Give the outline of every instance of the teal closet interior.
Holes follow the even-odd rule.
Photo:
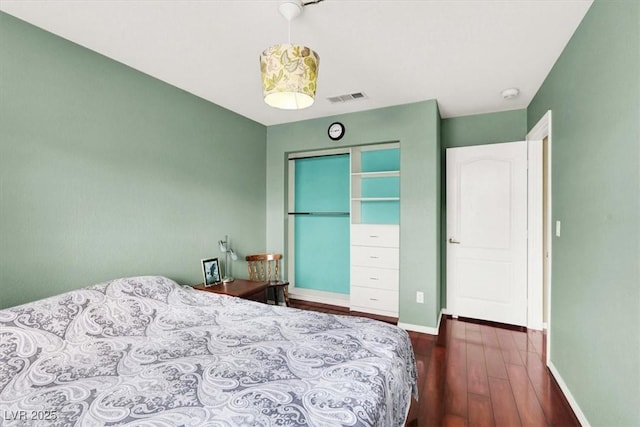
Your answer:
[[[349,216],[350,194],[350,155],[344,154],[292,159],[295,164],[294,195],[293,211],[289,212],[290,219],[295,222],[294,242],[295,266],[295,287],[344,294],[349,294],[350,284],[350,220]]]
[[[399,216],[400,178],[398,172],[400,168],[400,151],[398,147],[388,149],[364,150],[360,152],[360,169],[353,172],[354,177],[360,179],[360,193],[359,197],[360,209],[360,223],[367,224],[399,224]]]

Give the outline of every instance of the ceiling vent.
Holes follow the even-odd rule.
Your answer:
[[[358,93],[354,93],[336,96],[326,98],[332,103],[342,103],[355,100],[367,98],[367,96],[362,92],[356,92]]]

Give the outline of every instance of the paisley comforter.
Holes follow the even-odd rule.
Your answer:
[[[191,289],[163,277],[136,277],[116,280],[0,311],[0,425],[27,425],[91,426],[100,425],[171,426],[399,426],[403,424],[412,393],[417,396],[415,360],[407,333],[392,325],[363,318],[332,315],[264,304]]]

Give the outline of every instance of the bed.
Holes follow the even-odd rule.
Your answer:
[[[396,326],[364,318],[333,315],[265,304],[196,290],[180,285],[165,277],[146,276],[115,280],[0,311],[0,425],[56,425],[217,426],[399,426],[403,424],[413,395],[417,398],[416,369],[411,343],[406,332]]]

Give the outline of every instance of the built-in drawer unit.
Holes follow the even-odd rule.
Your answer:
[[[367,312],[386,316],[397,317],[398,313],[399,297],[398,291],[378,289],[355,286],[351,287],[351,310]]]
[[[397,248],[357,246],[351,246],[351,265],[356,266],[361,266],[381,268],[398,269],[399,267],[399,249]]]
[[[351,266],[351,286],[356,286],[390,290],[398,292],[399,288],[399,270],[395,269],[377,268],[371,267],[355,266]]]
[[[351,246],[358,246],[392,247],[397,248],[399,247],[399,226],[390,224],[351,224]]]
[[[393,317],[398,317],[399,285],[399,226],[395,224],[351,224],[351,272],[350,305],[351,310],[365,312]]]

